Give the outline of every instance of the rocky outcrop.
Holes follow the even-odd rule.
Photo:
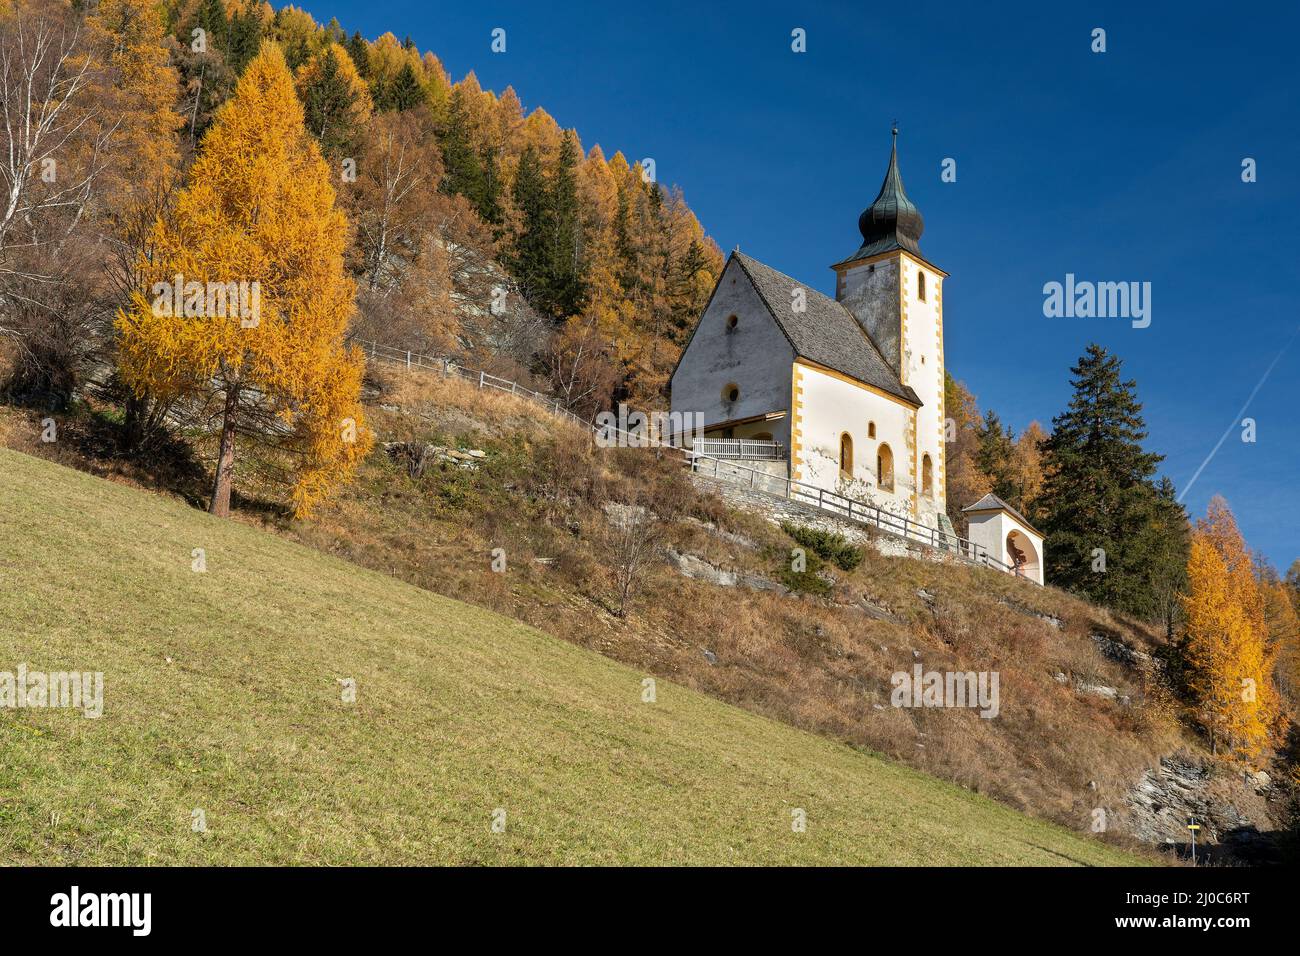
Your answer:
[[[404,466],[413,478],[421,477],[430,465],[436,462],[451,464],[467,470],[477,469],[479,462],[486,457],[486,453],[479,449],[457,449],[421,442],[387,442],[384,446],[386,453],[391,460]]]
[[[1200,828],[1196,836],[1199,861],[1229,864],[1275,862],[1278,852],[1260,775],[1251,773],[1241,778],[1206,761],[1183,753],[1161,758],[1158,768],[1146,771],[1125,799],[1129,832],[1140,840],[1177,850],[1180,856],[1190,855],[1191,831],[1187,828],[1193,817]]]
[[[756,590],[764,590],[779,593],[789,593],[787,588],[777,582],[759,575],[722,569],[712,564],[700,556],[680,551],[670,547],[665,549],[664,554],[669,564],[685,577],[705,581],[712,584],[727,587],[741,586]]]
[[[1130,706],[1132,702],[1131,696],[1121,693],[1118,687],[1093,682],[1076,676],[1070,676],[1060,670],[1053,674],[1053,679],[1059,684],[1069,686],[1077,691],[1117,702],[1122,706]]]

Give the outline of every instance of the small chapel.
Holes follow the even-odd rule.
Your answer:
[[[896,126],[888,166],[879,194],[857,219],[862,244],[832,267],[837,277],[833,299],[737,250],[732,252],[670,379],[671,410],[703,423],[693,440],[696,451],[716,458],[735,459],[763,473],[866,501],[893,514],[951,534],[946,512],[943,305],[944,272],[921,252],[924,218],[905,192],[899,168]],[[1041,584],[1041,536],[1035,545],[1022,530],[1020,537],[988,542],[991,556],[1017,567],[1032,563]],[[981,502],[975,517],[982,533],[994,526],[987,520],[1002,503]],[[1022,562],[1010,545],[1035,552]],[[1016,525],[1025,521],[1015,513],[1005,516]]]

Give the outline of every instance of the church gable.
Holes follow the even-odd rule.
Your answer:
[[[789,409],[792,367],[795,357],[793,349],[748,275],[733,256],[728,262],[671,378],[672,410],[702,413],[709,424],[738,421]]]

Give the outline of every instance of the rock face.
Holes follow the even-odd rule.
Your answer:
[[[739,577],[735,572],[719,569],[703,559],[691,554],[680,552],[672,548],[666,548],[665,555],[670,564],[685,577],[702,580],[720,586],[732,587],[738,585]]]
[[[1163,661],[1145,652],[1129,646],[1120,640],[1102,633],[1091,633],[1090,638],[1105,658],[1148,674],[1159,676],[1163,675],[1165,666]]]
[[[1250,785],[1241,785],[1232,775],[1214,769],[1210,764],[1181,753],[1161,758],[1159,768],[1147,771],[1126,797],[1130,833],[1142,841],[1174,848],[1182,857],[1190,854],[1189,822],[1193,816],[1201,828],[1197,833],[1198,861],[1228,864],[1276,862],[1278,851],[1271,832],[1268,807],[1258,788],[1258,775],[1251,775]]]
[[[669,564],[685,577],[702,580],[724,587],[744,586],[756,590],[764,590],[788,594],[788,589],[776,581],[757,575],[746,573],[739,573],[719,568],[699,556],[677,550],[670,547],[665,549],[664,554]]]
[[[419,442],[387,442],[384,447],[390,459],[405,466],[412,478],[420,478],[431,463],[438,462],[449,463],[468,470],[476,470],[479,462],[486,457],[486,453],[478,449],[452,449],[448,447]]]

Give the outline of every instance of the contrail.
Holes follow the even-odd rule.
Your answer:
[[[1237,427],[1250,404],[1286,351],[1300,333],[1299,325],[1270,364],[1233,420],[1205,459],[1197,469],[1183,490],[1178,496],[1177,500],[1180,504],[1188,492],[1216,454],[1231,432]]]

